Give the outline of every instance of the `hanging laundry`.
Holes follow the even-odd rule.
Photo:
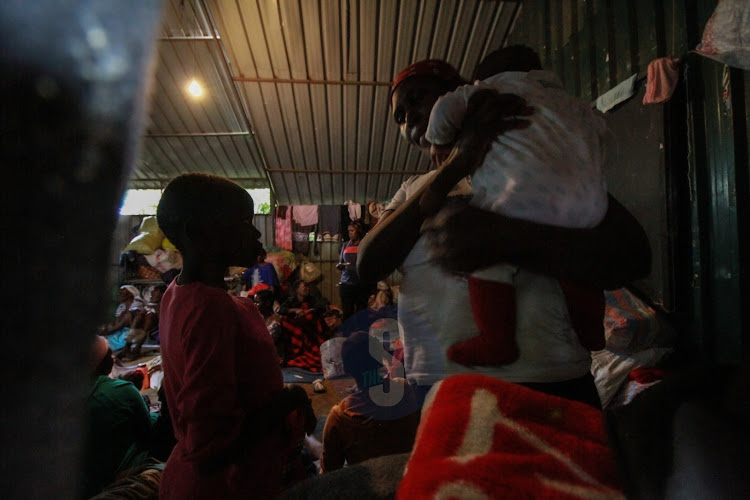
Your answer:
[[[664,57],[653,60],[648,67],[648,74],[646,88],[646,92],[643,99],[643,104],[653,104],[665,102],[671,97],[677,85],[679,78],[679,58],[673,57]]]
[[[317,228],[317,224],[313,224],[304,226],[298,222],[294,216],[297,212],[297,207],[296,205],[292,211],[294,221],[292,223],[292,251],[296,254],[301,254],[308,257],[310,253],[310,233],[315,233],[315,229]]]
[[[635,93],[635,82],[637,77],[636,73],[606,93],[598,97],[596,101],[596,106],[599,111],[605,113],[617,105],[632,97]]]
[[[318,224],[318,205],[295,205],[293,209],[293,221],[303,226],[308,226]]]
[[[360,204],[355,202],[351,200],[344,202],[348,209],[349,216],[351,220],[357,220],[362,218],[362,209]]]
[[[341,216],[340,205],[322,205],[318,207],[318,220],[319,224],[318,233],[321,237],[323,241],[338,241],[340,232]]]
[[[291,207],[280,206],[276,208],[275,225],[275,246],[282,250],[291,251],[293,246],[292,243],[292,212]]]
[[[338,207],[340,211],[340,229],[339,233],[341,236],[342,240],[348,240],[348,227],[352,220],[350,216],[349,207],[348,205],[342,205]]]

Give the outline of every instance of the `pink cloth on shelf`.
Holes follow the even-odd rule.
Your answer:
[[[663,57],[654,60],[649,64],[648,69],[646,92],[643,100],[643,104],[653,104],[665,102],[670,98],[675,89],[679,79],[679,59],[675,57]]]
[[[275,221],[275,244],[280,250],[291,251],[292,249],[292,211],[291,207],[277,207]]]
[[[295,205],[293,208],[293,219],[302,226],[308,226],[318,224],[318,205]]]

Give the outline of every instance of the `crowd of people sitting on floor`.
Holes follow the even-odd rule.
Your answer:
[[[135,285],[122,285],[117,294],[118,305],[113,322],[101,326],[98,333],[105,337],[110,348],[114,351],[118,351],[118,358],[128,361],[139,358],[143,344],[148,340],[158,343],[159,312],[161,298],[167,287],[166,284],[151,286],[142,293]]]
[[[388,442],[398,443],[397,449],[407,449],[413,442],[418,416],[412,400],[406,412],[402,403],[397,407],[400,413],[393,426],[380,427],[378,415],[368,415],[376,406],[371,402],[366,405],[368,384],[360,375],[367,370],[379,370],[387,360],[366,363],[368,330],[380,318],[397,318],[393,290],[383,281],[368,289],[358,283],[356,272],[356,244],[352,245],[349,240],[342,247],[340,268],[348,283],[343,285],[342,298],[353,297],[347,304],[347,314],[324,298],[315,284],[299,279],[282,285],[272,264],[265,262],[266,250],[259,251],[256,264],[243,271],[241,296],[251,299],[264,321],[268,335],[273,340],[278,367],[293,367],[321,374],[320,345],[332,338],[351,338],[352,342],[343,342],[339,361],[346,369],[344,374],[353,377],[352,394],[332,410],[335,417],[326,424],[322,442],[311,435],[317,422],[309,404],[301,406],[304,411],[290,428],[294,436],[293,457],[286,466],[293,470],[285,472],[284,484],[288,485],[305,477],[391,451]],[[153,414],[140,394],[144,375],[141,370],[129,371],[126,363],[144,361],[151,355],[159,355],[159,349],[143,349],[144,344],[155,348],[159,343],[161,300],[168,285],[151,285],[141,290],[132,284],[120,286],[117,295],[118,305],[113,322],[100,326],[91,355],[95,380],[87,400],[90,435],[83,486],[87,498],[99,492],[125,471],[133,471],[151,459],[152,464],[166,461],[177,441],[172,426],[164,383],[157,390],[161,407]],[[370,438],[381,443],[376,448],[351,440],[358,426],[371,429]],[[357,243],[364,234],[363,226],[355,221],[351,226]],[[306,393],[297,389],[296,396],[309,403]],[[409,388],[402,377],[391,382]],[[234,289],[226,292],[235,297]]]

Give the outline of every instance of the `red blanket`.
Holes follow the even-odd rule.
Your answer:
[[[299,318],[282,318],[282,326],[288,334],[287,359],[286,366],[296,367],[315,372],[322,372],[320,345],[326,340],[322,321],[310,311],[306,315]]]
[[[614,461],[607,443],[601,412],[587,405],[540,393],[524,387],[481,375],[456,375],[441,382],[425,405],[414,449],[398,491],[397,499],[451,498],[625,498],[619,489]]]

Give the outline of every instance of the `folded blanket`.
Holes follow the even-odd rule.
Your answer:
[[[434,386],[425,404],[414,450],[396,497],[401,499],[422,498],[624,498],[618,487],[616,468],[607,441],[601,412],[587,405],[540,393],[524,387],[489,377],[477,375],[455,375]]]

